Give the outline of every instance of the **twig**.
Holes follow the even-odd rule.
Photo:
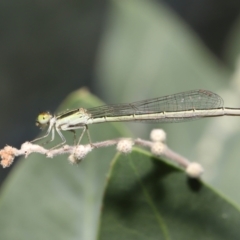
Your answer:
[[[54,149],[46,149],[39,145],[26,142],[22,145],[20,149],[17,149],[10,146],[7,146],[0,151],[1,162],[0,163],[3,168],[9,167],[13,162],[15,157],[23,155],[27,156],[32,153],[38,153],[46,155],[47,158],[52,158],[58,155],[67,154],[69,155],[68,160],[72,163],[77,163],[81,162],[84,157],[94,149],[116,145],[117,151],[127,154],[131,153],[133,145],[149,148],[154,155],[159,156],[164,156],[169,159],[176,163],[185,169],[186,173],[191,177],[196,178],[200,177],[203,172],[203,169],[200,164],[196,163],[192,163],[188,160],[175,152],[168,147],[164,142],[166,138],[166,135],[164,131],[160,129],[153,129],[150,136],[151,141],[145,140],[139,138],[135,139],[125,138],[118,138],[110,140],[103,141],[92,144],[73,146],[66,145],[62,147]]]

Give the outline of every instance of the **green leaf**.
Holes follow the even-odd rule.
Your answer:
[[[175,14],[163,4],[155,1],[125,1],[127,0],[118,1],[112,0],[107,25],[100,47],[98,60],[96,68],[99,80],[97,83],[104,99],[110,102],[114,101],[119,102],[127,102],[156,97],[199,88],[207,88],[210,90],[218,89],[227,86],[227,82],[223,82],[229,79],[229,71],[217,62],[213,55],[211,54],[186,24]]]
[[[192,239],[196,230],[204,229],[202,236],[223,236],[230,239],[238,239],[236,224],[239,222],[239,211],[221,197],[205,186],[198,192],[194,192],[187,186],[185,173],[168,163],[157,160],[151,155],[141,150],[135,151],[128,156],[120,155],[115,156],[115,150],[111,148],[93,150],[79,166],[71,165],[67,162],[67,156],[56,157],[52,159],[48,159],[44,156],[33,154],[26,159],[22,159],[9,177],[1,193],[0,212],[1,238],[7,240],[20,239],[96,239],[98,229],[100,239],[119,239],[123,237],[127,239],[142,239],[149,237],[148,239],[175,239],[182,235],[186,239]],[[102,140],[122,136],[129,136],[121,125],[121,124],[101,124],[96,128],[89,126],[93,141],[98,138]],[[99,101],[85,90],[80,90],[70,95],[64,103],[61,108],[81,106],[85,107],[100,105]],[[74,140],[71,133],[67,138],[68,143]],[[220,235],[224,229],[225,234]]]
[[[240,212],[229,202],[224,199],[203,183],[198,182],[192,179],[187,179],[186,175],[178,169],[162,161],[158,160],[142,150],[135,150],[130,156],[117,155],[112,163],[105,192],[99,235],[101,239],[111,239],[115,240],[126,239],[132,240],[137,239],[209,239],[213,240],[228,239],[240,239],[240,233],[238,229],[240,218]]]
[[[239,78],[239,72],[235,76],[235,81],[231,76],[231,72],[214,57],[185,23],[163,4],[155,1],[112,1],[110,11],[107,27],[104,34],[99,52],[97,68],[98,78],[98,86],[102,93],[102,98],[108,102],[129,102],[167,95],[194,89],[204,89],[212,91],[218,94],[224,99],[225,107],[240,107]],[[205,170],[203,179],[230,198],[240,206],[240,197],[239,188],[240,176],[238,172],[240,168],[239,153],[239,146],[240,126],[238,118],[230,117],[207,118],[196,121],[174,124],[147,124],[135,123],[130,126],[135,137],[148,138],[150,129],[160,127],[167,132],[167,141],[171,148],[193,161],[201,163]],[[238,36],[234,46],[239,47]],[[238,49],[233,47],[232,52],[236,53]]]
[[[51,159],[35,154],[21,160],[9,177],[1,193],[0,210],[1,238],[5,240],[22,239],[79,239],[88,240],[97,239],[98,227],[100,239],[142,239],[160,239],[207,239],[238,239],[239,210],[224,197],[205,185],[198,191],[194,192],[187,183],[186,175],[171,165],[158,161],[142,151],[135,151],[129,156],[115,156],[115,150],[111,148],[96,149],[86,157],[79,166],[72,166],[67,161],[67,155]],[[194,34],[172,13],[165,7],[152,1],[112,1],[106,30],[99,53],[97,73],[99,87],[108,103],[134,101],[199,88],[204,88],[218,92],[225,88],[224,95],[233,97],[227,80],[230,73],[218,63],[201,44]],[[218,120],[214,119],[210,125],[208,121],[178,124],[164,125],[168,135],[168,146],[190,159],[204,163],[206,179],[232,199],[239,200],[239,148],[237,144],[240,130],[239,122]],[[93,142],[123,136],[147,137],[149,130],[157,125],[138,125],[133,133],[127,132],[120,123],[114,124],[108,123],[89,127]],[[66,99],[61,107],[62,111],[68,108],[97,106],[102,103],[86,91],[82,90],[74,93]],[[72,133],[64,133],[69,144],[73,143]],[[113,158],[114,160],[109,173],[109,167]]]
[[[26,159],[21,159],[20,161],[8,178],[1,194],[0,211],[1,239],[65,239],[85,239],[90,240],[96,238],[102,196],[109,165],[115,153],[114,148],[107,148],[103,149],[96,149],[86,157],[79,166],[68,164],[67,155],[50,159],[38,154],[32,154]],[[64,102],[61,106],[61,109],[80,107],[100,106],[101,102],[85,90],[83,89],[72,93]],[[96,127],[92,126],[89,130],[93,141],[110,139],[118,137],[125,133],[120,124],[103,124]],[[74,142],[72,133],[64,133],[67,138],[68,145]],[[130,135],[125,132],[126,136]]]

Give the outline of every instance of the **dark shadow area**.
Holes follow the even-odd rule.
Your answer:
[[[224,49],[227,38],[228,40],[228,35],[235,22],[239,16],[240,12],[240,2],[233,0],[228,1],[222,0],[206,0],[208,1],[197,0],[193,1],[185,0],[178,1],[174,0],[162,0],[172,9],[189,25],[202,40],[207,47],[220,59],[224,62],[223,55]]]
[[[187,183],[190,189],[194,192],[198,192],[202,189],[203,185],[201,181],[198,179],[187,177]]]

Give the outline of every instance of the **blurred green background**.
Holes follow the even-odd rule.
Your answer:
[[[60,103],[73,91],[85,86],[104,101],[108,103],[129,102],[176,93],[193,89],[207,89],[222,96],[227,107],[240,107],[240,64],[238,60],[240,33],[240,4],[236,1],[177,1],[171,0],[157,1],[33,1],[0,1],[0,82],[1,114],[0,123],[1,133],[0,138],[1,148],[7,144],[18,147],[25,141],[33,139],[40,131],[34,126],[34,121],[39,111],[48,110],[55,112]],[[239,156],[240,127],[238,118],[227,117],[202,120],[178,124],[151,125],[143,124],[125,124],[132,136],[148,138],[150,129],[161,126],[167,133],[169,147],[191,160],[200,162],[205,169],[203,179],[238,205],[240,205],[239,176],[240,163]],[[15,166],[8,169],[0,169],[1,184],[3,183],[7,173]],[[108,139],[107,133],[103,132],[96,136],[96,140]],[[112,136],[119,137],[117,133]]]

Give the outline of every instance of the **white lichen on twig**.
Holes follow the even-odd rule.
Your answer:
[[[67,154],[69,155],[68,159],[70,163],[74,163],[76,164],[82,161],[83,158],[94,149],[97,148],[107,147],[115,145],[117,150],[122,153],[127,154],[131,153],[133,145],[136,145],[142,147],[149,148],[154,156],[163,156],[171,160],[179,165],[184,168],[188,176],[195,178],[199,178],[203,174],[203,169],[200,164],[196,163],[192,163],[188,160],[170,149],[164,142],[166,139],[166,134],[163,130],[159,129],[153,129],[150,135],[151,141],[145,140],[139,138],[135,139],[125,138],[119,138],[93,143],[95,144],[90,144],[74,146],[65,145],[61,147],[52,149],[47,149],[37,144],[33,144],[29,142],[25,142],[19,150],[10,146],[7,146],[0,151],[1,162],[0,163],[3,168],[9,167],[13,162],[15,157],[23,155],[26,157],[31,153],[35,153],[44,154],[47,158],[52,158],[58,155]]]

